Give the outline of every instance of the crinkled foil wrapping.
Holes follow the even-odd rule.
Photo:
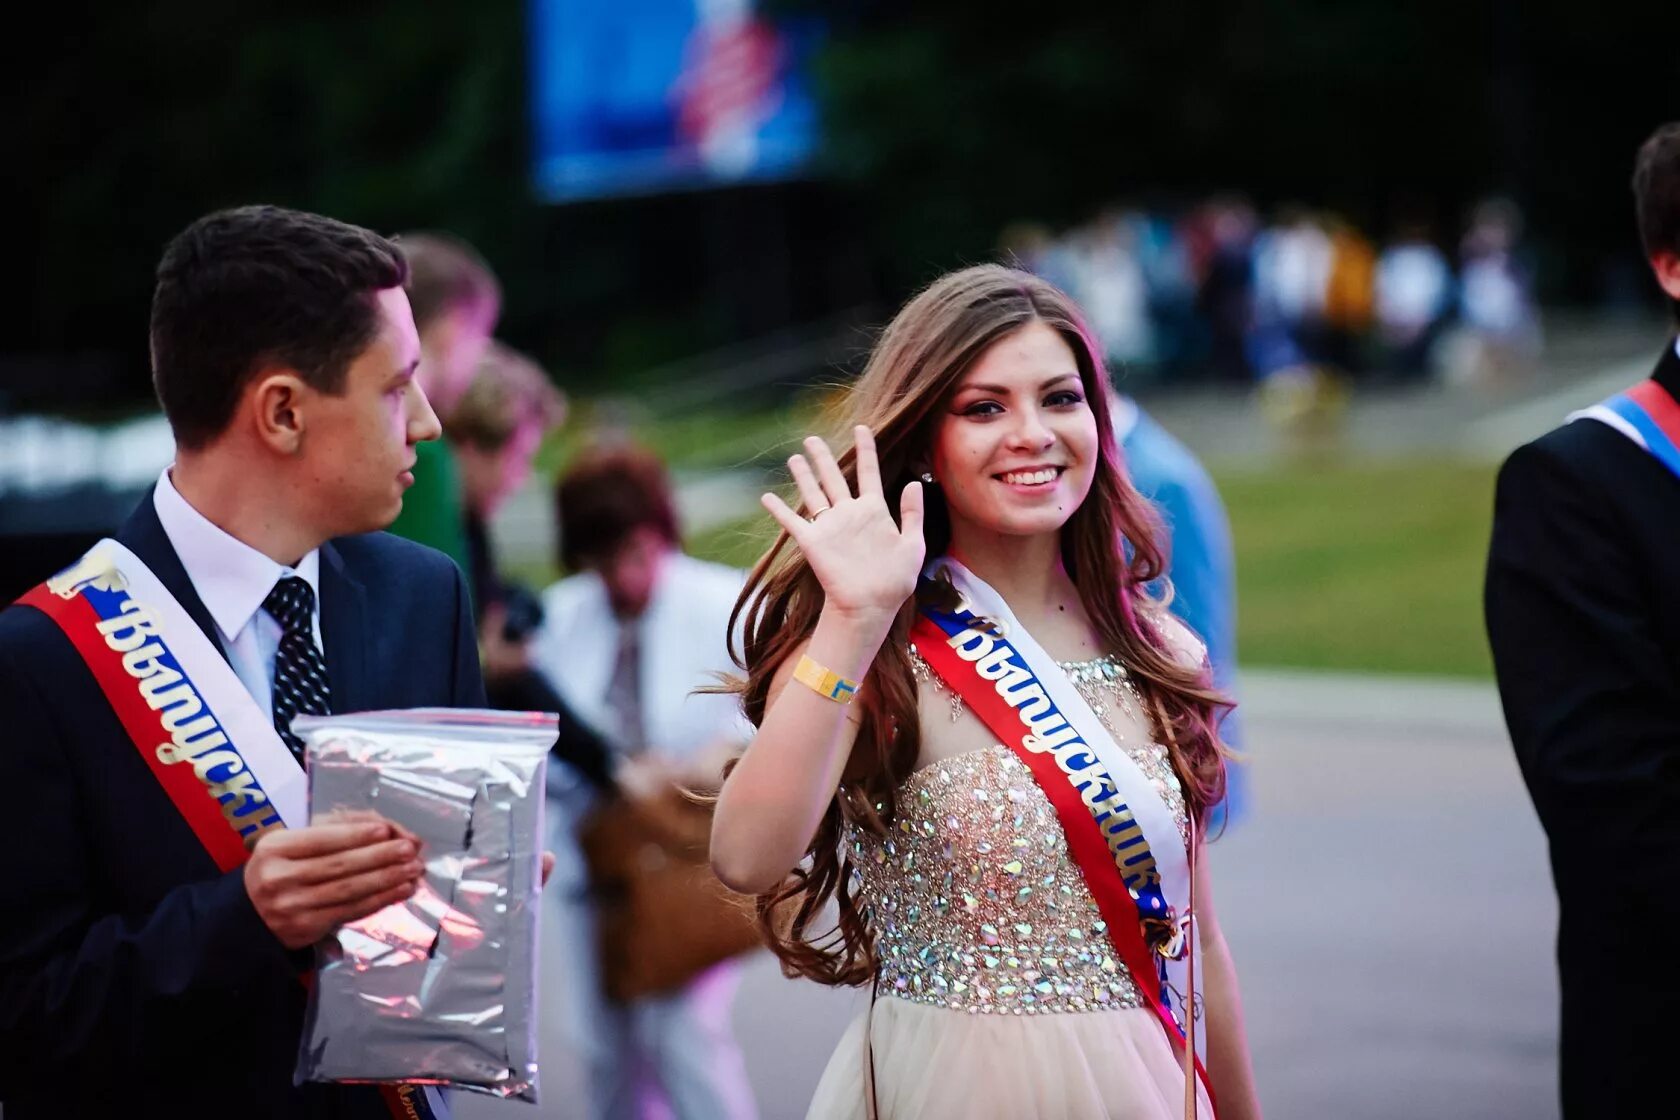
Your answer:
[[[306,743],[311,822],[342,811],[373,810],[418,835],[426,873],[414,897],[347,925],[320,946],[296,1076],[299,1081],[403,1082],[440,1085],[536,1102],[538,1077],[535,1002],[544,764],[555,735],[554,716],[458,710],[422,710],[301,718],[292,725]]]

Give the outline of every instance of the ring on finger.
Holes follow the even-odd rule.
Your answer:
[[[822,514],[829,511],[832,507],[830,506],[824,506],[816,510],[807,517],[807,521],[815,523]]]

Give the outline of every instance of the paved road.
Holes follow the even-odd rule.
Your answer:
[[[1550,953],[1556,910],[1544,859],[1543,840],[1514,767],[1491,688],[1448,682],[1266,673],[1245,676],[1244,696],[1253,761],[1253,811],[1211,849],[1222,917],[1239,966],[1262,1099],[1272,1120],[1409,1120],[1443,1118],[1546,1120],[1555,1116],[1555,984]],[[798,1120],[834,1041],[858,1007],[858,995],[782,979],[770,959],[752,959],[736,1010],[736,1023],[764,1120]],[[475,1099],[456,1103],[462,1120],[579,1117],[577,1072],[552,1034],[544,1039],[543,1104],[538,1110]]]

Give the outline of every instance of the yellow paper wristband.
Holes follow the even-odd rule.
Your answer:
[[[794,670],[794,678],[823,696],[840,704],[849,704],[858,688],[858,682],[842,677],[816,662],[806,655],[802,655]]]

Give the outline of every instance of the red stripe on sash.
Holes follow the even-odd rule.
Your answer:
[[[1625,391],[1625,395],[1639,405],[1676,446],[1680,448],[1680,405],[1656,380],[1646,380]]]
[[[1139,911],[1125,885],[1100,828],[1081,797],[1050,752],[1033,752],[1021,744],[1028,731],[1014,708],[955,651],[947,635],[928,618],[919,616],[912,628],[911,639],[920,655],[948,686],[958,693],[982,722],[1026,765],[1058,816],[1070,853],[1107,927],[1110,941],[1174,1044],[1182,1044],[1184,1036],[1162,998],[1161,983],[1155,954],[1144,941]],[[1212,1091],[1199,1058],[1196,1067],[1211,1102]]]
[[[394,1085],[386,1084],[380,1086],[380,1093],[388,1109],[396,1120],[425,1120],[432,1114],[425,1108],[423,1092],[411,1085]]]
[[[190,762],[167,764],[157,757],[157,745],[170,742],[171,736],[161,723],[161,712],[152,710],[138,690],[138,680],[123,667],[122,654],[108,646],[97,628],[101,618],[81,594],[66,600],[42,583],[16,601],[39,610],[58,625],[87,666],[116,717],[163,790],[216,865],[224,874],[243,865],[250,856],[242,839],[225,818],[218,801],[209,793]],[[428,1120],[432,1115],[421,1092],[411,1085],[382,1084],[378,1086],[383,1101],[394,1120]],[[313,983],[312,972],[299,977],[307,990]]]
[[[75,647],[134,746],[172,803],[221,871],[226,872],[243,864],[249,855],[240,836],[229,825],[217,800],[208,792],[189,761],[166,765],[157,755],[157,745],[170,742],[171,736],[161,723],[161,712],[152,710],[138,690],[139,681],[123,668],[122,654],[108,646],[96,627],[101,620],[87,600],[80,595],[67,599],[53,593],[43,583],[18,600],[19,604],[35,607],[54,621]]]

